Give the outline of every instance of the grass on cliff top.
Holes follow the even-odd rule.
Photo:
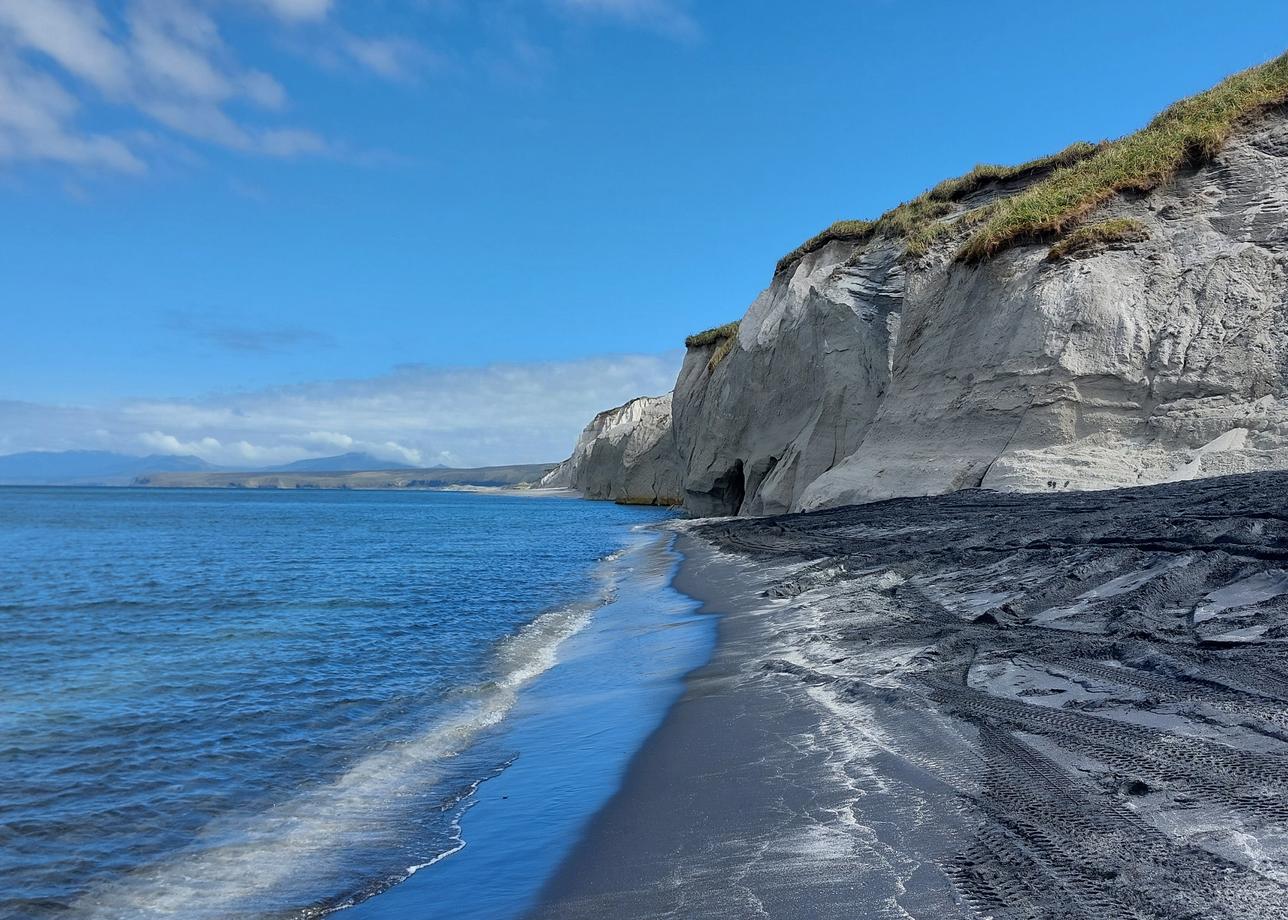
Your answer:
[[[1099,151],[1101,145],[1084,142],[1076,142],[1056,153],[1014,166],[979,164],[963,176],[942,181],[925,194],[928,199],[940,201],[957,201],[981,189],[987,184],[1025,177],[1044,171],[1069,167],[1086,159]]]
[[[834,241],[864,242],[871,237],[877,222],[864,220],[842,220],[834,223],[823,231],[807,240],[778,261],[775,270],[775,275],[794,264],[806,255],[819,249]]]
[[[906,240],[909,254],[922,255],[939,231],[937,221],[952,210],[952,203],[962,199],[990,184],[1023,177],[1046,170],[1064,167],[1090,156],[1098,150],[1098,146],[1084,142],[1078,142],[1057,153],[1018,165],[978,164],[968,174],[941,182],[923,194],[888,211],[873,221],[859,220],[839,221],[780,259],[775,270],[776,274],[788,268],[804,256],[836,240],[860,243],[879,235]]]
[[[722,341],[736,336],[739,326],[739,322],[735,321],[721,326],[711,328],[689,336],[685,340],[685,348],[699,348],[718,344]]]
[[[688,336],[685,341],[686,348],[699,348],[715,346],[713,351],[708,360],[707,369],[710,374],[730,352],[736,343],[739,321],[735,321]]]
[[[860,243],[879,235],[905,240],[908,256],[920,256],[947,227],[939,220],[952,210],[951,205],[988,184],[1049,171],[1048,175],[1025,190],[963,217],[980,225],[956,256],[963,261],[980,262],[1011,246],[1064,234],[1120,192],[1151,192],[1187,166],[1199,165],[1217,154],[1241,121],[1270,107],[1288,102],[1288,53],[1261,65],[1236,74],[1210,89],[1171,105],[1140,131],[1111,142],[1074,144],[1057,154],[1016,166],[979,165],[964,176],[942,182],[922,195],[891,210],[874,221],[841,221],[809,240],[779,261],[776,274],[795,264],[800,258],[835,240]]]
[[[1000,201],[957,256],[967,262],[981,261],[1015,244],[1061,234],[1121,192],[1147,193],[1168,181],[1184,167],[1201,165],[1219,152],[1241,120],[1288,100],[1288,53],[1265,64],[1235,74],[1209,90],[1177,102],[1155,117],[1144,129],[1105,145],[1095,156],[1059,170],[1018,195]]]
[[[1058,261],[1078,252],[1100,246],[1123,242],[1139,242],[1149,238],[1149,231],[1143,223],[1131,218],[1115,218],[1078,227],[1055,243],[1050,249],[1047,256],[1048,261]]]

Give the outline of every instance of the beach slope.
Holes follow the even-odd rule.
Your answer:
[[[724,615],[715,658],[690,677],[687,693],[633,762],[619,794],[602,810],[547,889],[533,917],[1014,918],[1234,918],[1288,916],[1288,475],[1275,473],[1104,492],[1023,495],[970,491],[799,515],[688,525],[680,587]]]

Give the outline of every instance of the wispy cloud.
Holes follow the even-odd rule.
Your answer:
[[[130,453],[194,454],[219,465],[263,465],[352,450],[413,464],[479,465],[554,460],[567,456],[578,432],[596,412],[638,395],[667,392],[673,384],[682,354],[605,356],[574,361],[492,365],[479,368],[402,367],[380,377],[317,382],[195,399],[138,399],[111,406],[60,406],[21,402],[0,402],[0,453],[42,449],[107,449]]]
[[[76,167],[103,168],[126,173],[142,173],[146,168],[143,160],[121,140],[101,133],[80,131],[72,123],[80,108],[79,102],[56,81],[13,59],[6,59],[0,49],[0,160],[22,160],[51,161]]]
[[[296,21],[303,20],[315,20],[325,18],[333,6],[332,0],[247,0],[253,5],[258,5],[283,18]]]
[[[428,68],[441,66],[442,57],[432,53],[419,43],[404,38],[392,37],[366,37],[343,32],[335,43],[347,58],[359,66],[387,80],[406,81],[414,79],[419,73]]]
[[[128,173],[145,172],[156,143],[140,143],[137,126],[112,132],[86,127],[88,109],[99,105],[190,143],[206,144],[253,155],[284,158],[323,154],[344,155],[344,148],[310,128],[281,120],[290,103],[285,87],[270,73],[244,64],[224,39],[216,17],[237,7],[262,12],[267,25],[286,30],[312,29],[311,44],[331,48],[378,75],[399,80],[408,73],[419,52],[414,42],[400,37],[358,37],[329,22],[330,0],[243,0],[240,4],[210,0],[130,0],[123,4],[105,4],[97,0],[0,0],[0,161],[53,161],[73,166]]]
[[[554,0],[557,6],[569,13],[587,17],[606,17],[630,25],[642,27],[682,40],[694,40],[701,37],[701,29],[680,0]]]
[[[237,102],[270,114],[285,107],[286,91],[271,74],[242,65],[223,40],[212,14],[200,4],[186,0],[132,0],[117,15],[109,16],[93,0],[0,0],[0,156],[9,159],[47,160],[128,172],[145,170],[144,155],[125,138],[82,128],[77,119],[87,98],[145,117],[152,123],[185,138],[250,153],[284,157],[325,149],[327,143],[319,136],[300,127],[258,124],[232,117],[227,106]]]
[[[52,162],[79,169],[138,174],[179,144],[215,147],[250,155],[285,159],[321,155],[360,162],[348,144],[290,120],[290,94],[276,75],[246,63],[225,38],[220,24],[231,15],[270,31],[279,46],[289,47],[317,65],[336,71],[361,71],[391,82],[414,83],[425,73],[474,68],[508,83],[531,84],[550,66],[551,51],[530,37],[527,22],[540,11],[591,22],[613,22],[689,41],[702,33],[685,0],[547,0],[525,8],[510,4],[469,6],[424,0],[408,14],[439,22],[448,7],[483,24],[486,40],[473,50],[432,51],[420,37],[352,30],[339,10],[361,11],[361,5],[333,0],[0,0],[0,162]]]

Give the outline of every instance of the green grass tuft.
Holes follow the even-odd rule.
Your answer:
[[[960,177],[943,181],[931,189],[926,196],[933,200],[944,201],[958,201],[992,183],[1025,178],[1043,171],[1064,168],[1075,164],[1097,153],[1102,145],[1079,141],[1074,143],[1057,153],[1014,166],[990,164],[978,164],[968,173]]]
[[[721,341],[716,347],[708,361],[707,367],[708,373],[713,372],[716,368],[732,350],[737,342],[737,336],[731,336]]]
[[[1096,144],[1079,142],[1056,154],[1015,166],[980,164],[963,176],[943,181],[927,192],[886,212],[874,221],[840,221],[798,247],[778,262],[775,274],[785,271],[806,255],[836,240],[861,243],[878,236],[904,240],[908,257],[924,256],[936,238],[949,229],[941,219],[953,211],[953,204],[993,183],[1024,179],[1048,173],[1024,191],[963,215],[957,221],[979,227],[956,256],[962,261],[978,262],[1018,243],[1054,238],[1068,232],[1120,192],[1151,192],[1187,166],[1199,165],[1217,154],[1241,121],[1271,107],[1288,103],[1288,53],[1260,66],[1238,73],[1209,90],[1171,105],[1140,131],[1115,141]]]
[[[1014,166],[979,164],[964,176],[943,181],[925,193],[886,212],[874,221],[853,220],[837,222],[780,259],[775,270],[775,275],[792,266],[804,256],[836,240],[861,243],[878,235],[906,241],[906,252],[911,258],[925,254],[934,239],[947,229],[939,219],[953,211],[953,204],[992,183],[1022,178],[1044,171],[1068,166],[1097,152],[1099,146],[1079,141],[1056,154]]]
[[[1096,247],[1115,243],[1138,242],[1148,239],[1150,234],[1145,225],[1137,220],[1129,218],[1116,218],[1078,227],[1055,243],[1048,252],[1047,260],[1053,262],[1067,258],[1075,253]]]
[[[825,230],[803,243],[778,261],[775,270],[775,274],[782,272],[808,254],[822,248],[832,241],[862,242],[869,238],[876,221],[844,220],[833,224]]]
[[[708,360],[707,369],[711,373],[732,350],[737,341],[739,322],[735,321],[721,326],[712,328],[690,336],[685,339],[686,348],[701,348],[714,346],[714,350]]]
[[[736,336],[739,326],[739,322],[735,321],[718,327],[711,328],[689,336],[685,340],[685,348],[699,348],[718,344],[722,341]]]
[[[1288,53],[1265,64],[1234,75],[1213,88],[1169,106],[1140,131],[1105,145],[1093,156],[1061,169],[1017,195],[1003,200],[957,255],[966,262],[979,262],[1013,245],[1063,234],[1116,195],[1125,192],[1147,193],[1168,181],[1185,167],[1201,165],[1217,154],[1241,121],[1270,107],[1288,102]]]

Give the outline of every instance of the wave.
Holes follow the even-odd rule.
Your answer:
[[[193,843],[167,859],[85,893],[73,907],[74,916],[106,920],[182,917],[186,920],[224,920],[231,917],[309,918],[349,907],[462,849],[459,819],[484,775],[444,801],[442,788],[450,773],[448,763],[510,712],[522,688],[556,664],[560,646],[588,623],[595,611],[613,599],[622,554],[612,554],[598,566],[599,590],[585,600],[541,614],[493,649],[491,680],[451,693],[450,709],[417,735],[366,755],[336,778],[300,792],[264,811],[225,816],[208,824]],[[410,852],[406,828],[423,824],[425,813],[457,811],[448,837],[435,852]],[[390,854],[407,854],[396,869],[389,869]]]

